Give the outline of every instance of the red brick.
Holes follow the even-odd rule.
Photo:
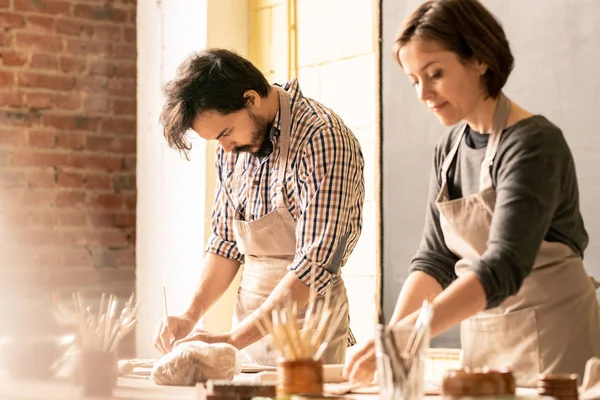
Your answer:
[[[68,94],[57,94],[55,97],[55,105],[57,109],[66,110],[78,110],[81,106],[81,101],[80,94],[76,92],[72,92]]]
[[[52,132],[40,130],[33,130],[29,132],[29,143],[32,147],[49,148],[53,148],[56,146],[57,138],[56,133]]]
[[[87,223],[87,215],[85,212],[73,211],[63,211],[58,214],[58,219],[61,226],[85,226]]]
[[[98,235],[94,235],[92,243],[103,245],[116,248],[127,248],[131,243],[128,235],[122,232],[116,231],[107,231],[103,232],[101,230]]]
[[[106,133],[118,134],[129,135],[136,135],[136,120],[134,119],[112,118],[114,119],[103,119],[101,122],[101,132]]]
[[[22,171],[4,170],[0,170],[0,187],[2,191],[5,191],[7,187],[20,186],[25,185],[25,175]],[[5,207],[7,206],[5,202],[2,202],[2,206]]]
[[[107,267],[113,268],[134,267],[135,265],[135,249],[123,249],[121,250],[95,251],[94,254],[94,266],[98,268]]]
[[[72,77],[64,76],[49,75],[40,73],[36,73],[20,72],[18,76],[18,84],[27,87],[40,88],[64,91],[73,89],[75,82]]]
[[[136,9],[133,9],[128,11],[128,22],[133,25],[137,24],[137,20]]]
[[[111,150],[114,152],[127,154],[136,153],[136,146],[137,142],[136,138],[118,138],[120,139],[114,138],[111,144]]]
[[[132,172],[136,170],[136,155],[129,155],[124,157],[123,164],[123,171],[127,171]]]
[[[81,91],[92,92],[105,92],[108,84],[108,78],[104,77],[99,77],[87,77],[77,78],[76,85],[76,89]]]
[[[13,111],[9,110],[4,110],[0,109],[0,123],[3,123],[14,126],[34,126],[40,123],[40,114],[33,112],[27,111],[25,112],[17,110]]]
[[[71,154],[69,158],[69,165],[75,168],[91,169],[102,170],[108,172],[113,172],[121,170],[122,164],[122,157],[110,155],[82,154]]]
[[[13,6],[16,11],[23,11],[38,12],[48,14],[52,14],[69,15],[69,3],[65,1],[53,0],[46,0],[42,1],[38,0],[13,0]]]
[[[63,253],[63,265],[67,267],[90,267],[93,265],[92,258],[91,254],[86,250],[64,250]]]
[[[56,214],[47,210],[30,210],[30,219],[31,223],[35,226],[46,227],[52,227],[56,226],[57,222]],[[46,196],[46,201],[49,201],[50,197],[44,192],[38,192]]]
[[[47,192],[41,191],[29,191],[24,194],[21,202],[22,206],[29,207],[33,207],[48,206],[49,201],[52,197]],[[47,215],[47,210],[43,212]]]
[[[114,54],[115,58],[120,59],[126,59],[137,60],[137,50],[136,45],[132,44],[117,44],[114,49]]]
[[[54,25],[55,19],[51,17],[45,16],[29,16],[26,18],[27,26],[27,31],[31,32],[52,33],[54,29]]]
[[[116,76],[120,78],[134,78],[134,80],[137,76],[137,64],[138,63],[134,62],[123,61],[123,62],[118,63],[116,69]]]
[[[135,80],[125,79],[111,79],[108,86],[109,92],[112,95],[124,96],[125,97],[134,98],[136,95],[137,88]]]
[[[90,201],[91,205],[100,208],[104,210],[118,210],[123,208],[125,203],[124,204],[124,199],[122,195],[118,194],[99,194],[94,199]]]
[[[20,230],[13,232],[20,246],[30,246],[53,245],[60,245],[62,241],[59,234],[58,236],[52,229],[30,229],[26,230]],[[39,260],[40,263],[35,265],[43,266],[44,264],[42,259]]]
[[[130,43],[136,43],[137,37],[137,33],[135,28],[125,27],[123,27],[123,37],[125,42]]]
[[[13,166],[36,167],[60,167],[65,165],[67,158],[66,154],[47,153],[37,152],[24,152],[15,153],[13,156]]]
[[[47,93],[37,93],[33,92],[31,93],[27,93],[25,103],[29,108],[43,109],[52,107],[54,98],[53,94]]]
[[[96,26],[92,29],[94,29],[94,39],[99,41],[120,42],[121,40],[121,31],[116,26],[112,25],[108,25],[106,26]]]
[[[4,91],[0,91],[0,104],[4,105],[5,106],[15,107],[19,107],[23,105],[23,94],[21,93],[9,91],[10,92]]]
[[[118,22],[123,22],[127,21],[127,12],[123,10],[115,9],[111,7],[106,5],[102,6],[98,6],[79,4],[75,5],[73,13],[75,17],[85,18],[95,20],[106,20]]]
[[[85,138],[84,134],[76,133],[59,133],[57,136],[57,147],[78,150],[84,149]]]
[[[87,112],[98,113],[106,113],[108,110],[108,96],[104,95],[96,95],[88,94],[84,102],[84,108]]]
[[[13,210],[9,213],[4,213],[2,216],[2,222],[4,227],[9,226],[14,227],[20,230],[24,228],[30,224],[29,214],[28,210],[20,210],[16,209],[18,210]]]
[[[57,177],[58,181],[57,182],[59,186],[64,187],[78,188],[84,186],[84,176],[81,174],[76,172],[72,172],[58,171]]]
[[[44,69],[57,70],[58,66],[58,59],[56,55],[39,53],[40,54],[34,54],[31,56],[31,60],[30,67],[38,69]]]
[[[0,71],[0,87],[12,86],[13,85],[15,80],[14,77],[14,73],[6,71]]]
[[[62,56],[60,60],[60,67],[63,72],[71,73],[76,72],[81,72],[85,70],[87,66],[87,60],[83,58],[78,58],[66,56]]]
[[[25,24],[25,20],[23,16],[19,14],[6,12],[0,12],[0,26],[5,29],[16,28],[22,28]]]
[[[111,109],[115,115],[121,115],[136,116],[137,108],[137,104],[135,100],[128,100],[116,99],[113,100]]]
[[[113,44],[109,42],[100,42],[88,40],[72,39],[66,39],[67,48],[66,50],[69,54],[80,55],[96,55],[111,56],[113,52]]]
[[[126,208],[129,210],[135,210],[137,205],[137,196],[134,194],[130,195],[125,195],[125,200]]]
[[[94,28],[88,24],[83,22],[66,19],[57,19],[55,23],[55,29],[57,33],[62,34],[73,36],[82,37],[88,37],[92,36],[94,32]]]
[[[50,52],[61,52],[63,49],[63,40],[62,38],[49,35],[42,35],[23,33],[18,32],[16,35],[15,43],[17,47],[22,49],[43,51]]]
[[[127,175],[117,175],[113,176],[113,186],[116,192],[120,192],[126,190],[134,190],[136,187],[136,181],[134,175],[129,174]]]
[[[27,55],[22,52],[9,51],[5,52],[2,52],[1,55],[2,60],[2,64],[6,66],[24,66],[27,62]]]
[[[12,46],[13,40],[13,36],[7,32],[1,31],[0,29],[0,47],[5,47],[9,48],[13,51],[13,44]]]
[[[55,184],[55,177],[53,171],[31,171],[26,174],[26,179],[28,183],[29,187],[53,187]]]
[[[112,62],[107,60],[95,60],[91,62],[89,71],[90,75],[96,76],[111,77],[115,75],[117,69],[116,65]]]
[[[92,226],[96,228],[103,227],[111,227],[115,226],[115,215],[111,212],[102,211],[98,212],[93,210],[89,215]]]
[[[111,150],[111,146],[113,138],[107,136],[95,135],[88,135],[86,138],[86,142],[85,146],[86,150],[90,151],[99,152],[107,152]]]
[[[10,1],[12,0],[0,0],[0,8],[6,8],[6,9],[10,8]]]
[[[74,115],[44,115],[42,118],[42,122],[44,126],[67,130],[75,130],[96,131],[98,124],[98,120],[84,116]]]
[[[0,150],[0,167],[5,167],[10,166],[13,158],[13,155],[11,151],[7,150]]]
[[[26,143],[27,139],[27,134],[25,130],[12,130],[14,129],[0,127],[0,145],[20,146]]]
[[[135,213],[116,213],[114,216],[114,223],[115,227],[124,228],[135,228],[136,226],[136,217]]]
[[[86,187],[90,189],[96,189],[107,190],[112,188],[112,185],[110,177],[108,174],[88,174],[86,178]]]
[[[57,193],[55,199],[55,203],[57,207],[75,207],[80,206],[84,204],[86,195],[85,192],[73,191],[65,191]]]

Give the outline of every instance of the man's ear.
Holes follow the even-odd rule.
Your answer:
[[[257,92],[253,90],[248,90],[244,93],[244,97],[246,100],[246,105],[248,108],[255,109],[260,108],[261,104],[261,98]]]

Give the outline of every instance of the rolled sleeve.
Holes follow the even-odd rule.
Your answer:
[[[362,209],[364,198],[364,162],[358,141],[347,130],[321,129],[314,135],[300,158],[298,172],[300,216],[297,222],[296,231],[297,244],[296,255],[289,269],[295,273],[301,281],[309,285],[311,280],[311,272],[315,267],[316,286],[319,293],[324,294],[330,289],[340,269],[346,262],[357,242],[362,228]]]
[[[233,226],[234,206],[229,200],[225,192],[227,189],[226,180],[227,176],[222,175],[227,173],[223,166],[224,156],[224,150],[219,146],[217,146],[216,163],[216,174],[217,178],[215,199],[211,214],[211,227],[212,233],[205,250],[208,252],[220,255],[229,259],[236,260],[243,264],[244,256],[240,253],[236,243],[232,227]]]

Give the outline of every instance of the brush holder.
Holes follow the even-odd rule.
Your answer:
[[[118,360],[116,352],[108,352],[88,350],[82,350],[79,355],[78,372],[79,377],[82,388],[83,395],[91,397],[110,397],[117,385],[118,375]]]
[[[323,392],[323,365],[321,360],[308,359],[302,360],[295,360],[277,359],[277,383],[276,392],[278,397],[292,395],[321,395]]]

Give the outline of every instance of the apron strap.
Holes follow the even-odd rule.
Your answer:
[[[234,219],[237,219],[239,215],[243,219],[244,216],[241,210],[241,206],[239,200],[239,194],[242,169],[242,159],[245,159],[247,162],[247,157],[243,157],[239,153],[235,164],[233,174],[232,180],[232,184],[230,188],[225,187],[224,190],[227,198],[230,203],[235,210]]]
[[[282,89],[277,88],[279,95],[280,125],[279,148],[279,156],[277,164],[278,172],[276,203],[278,209],[288,209],[289,207],[285,198],[285,177],[287,166],[289,152],[291,124],[291,106],[289,93]]]
[[[492,178],[492,168],[499,144],[501,136],[511,109],[511,102],[501,91],[497,103],[491,132],[486,149],[485,157],[481,165],[480,176],[480,191],[493,187]]]
[[[441,188],[443,192],[445,186],[447,182],[447,176],[448,170],[453,161],[455,157],[466,129],[467,125],[465,122],[460,129],[460,133],[454,143],[451,149],[444,159],[443,163],[441,167]]]

